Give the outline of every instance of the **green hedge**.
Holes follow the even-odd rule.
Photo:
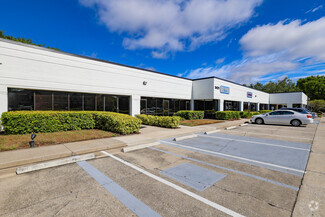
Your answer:
[[[141,120],[143,124],[147,125],[163,127],[168,128],[177,128],[179,125],[181,117],[171,116],[157,116],[147,115],[141,114],[143,115],[136,115],[137,118]]]
[[[270,112],[272,112],[272,110],[260,110],[259,113],[262,114]]]
[[[255,112],[247,111],[244,111],[240,112],[240,117],[243,118],[250,118],[255,115],[262,114],[259,112]]]
[[[8,112],[2,113],[1,121],[4,128],[4,132],[7,134],[20,134],[33,133],[54,132],[71,130],[92,129],[98,129],[107,130],[115,133],[126,134],[134,133],[139,131],[141,123],[138,119],[128,115],[109,112],[100,112],[78,111],[74,112],[68,111],[16,111],[12,112]]]
[[[181,110],[177,112],[174,115],[174,116],[178,116],[187,120],[203,119],[204,117],[204,111],[197,111],[185,110]]]
[[[240,112],[238,111],[217,111],[216,114],[216,119],[221,120],[228,120],[232,119],[235,120],[239,120],[240,118]]]

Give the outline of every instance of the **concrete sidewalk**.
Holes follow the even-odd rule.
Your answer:
[[[293,216],[298,217],[314,216],[316,217],[325,216],[325,116],[320,121],[314,138],[313,143],[306,170],[298,196],[296,204],[294,209]]]
[[[248,120],[244,118],[243,120],[231,121],[226,121],[222,123],[198,126],[195,127],[181,126],[177,129],[171,129],[148,126],[143,126],[139,134],[102,139],[92,140],[70,143],[48,146],[30,149],[24,149],[12,151],[0,152],[0,173],[1,175],[1,170],[9,168],[46,161],[77,155],[112,149],[122,149],[123,147],[147,143],[153,142],[157,140],[167,138],[185,135],[200,132],[213,130],[241,124]]]

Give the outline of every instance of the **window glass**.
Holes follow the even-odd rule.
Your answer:
[[[205,110],[204,107],[204,101],[202,100],[195,100],[194,103],[194,109],[198,111],[204,111]]]
[[[105,97],[105,111],[116,112],[117,112],[117,100],[118,102],[117,96],[113,96],[107,95]]]
[[[156,103],[156,98],[147,98],[147,114],[150,115],[155,115],[156,113],[156,106],[157,108]]]
[[[97,111],[104,111],[104,95],[100,94],[96,96],[97,98]]]
[[[180,100],[179,104],[180,103],[179,107],[180,106],[179,110],[187,110],[186,105],[186,100]]]
[[[162,115],[163,113],[163,99],[159,98],[157,100],[157,105],[156,114],[158,115]]]
[[[95,111],[95,107],[96,95],[94,94],[84,94],[84,110],[89,111]]]
[[[121,96],[117,97],[119,98],[119,104],[118,102],[119,108],[119,113],[130,114],[129,107],[130,103],[129,105],[129,97],[127,96]]]
[[[54,110],[69,110],[68,105],[68,93],[64,92],[53,92],[54,102]]]
[[[140,113],[143,114],[147,114],[147,99],[143,99],[142,97],[140,107]]]
[[[182,101],[180,100],[175,100],[175,112],[176,112],[180,110],[180,105]],[[185,102],[182,103],[185,104]]]
[[[170,100],[169,101],[169,114],[172,115],[174,114],[175,110],[175,104],[176,100],[172,99]]]
[[[269,113],[271,115],[280,115],[281,114],[280,111],[277,111]]]
[[[216,102],[212,100],[210,101],[205,101],[205,107],[204,105],[205,109],[206,110],[216,110],[215,103]]]
[[[33,90],[19,89],[10,89],[12,88],[8,89],[8,111],[23,110],[34,110],[34,92]]]
[[[83,110],[83,94],[79,93],[69,93],[70,95],[70,110],[74,110],[78,111],[79,110]]]
[[[280,114],[283,115],[293,115],[295,113],[288,111],[284,111]]]
[[[35,110],[52,110],[52,92],[48,91],[35,91]]]

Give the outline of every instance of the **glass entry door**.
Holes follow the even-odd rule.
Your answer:
[[[164,116],[168,116],[169,114],[169,100],[163,100],[163,114]]]

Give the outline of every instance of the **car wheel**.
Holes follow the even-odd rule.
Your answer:
[[[292,120],[291,123],[291,125],[295,127],[299,127],[301,124],[302,123],[298,120]]]
[[[256,124],[263,124],[264,123],[263,119],[259,118],[258,117],[255,121]]]

